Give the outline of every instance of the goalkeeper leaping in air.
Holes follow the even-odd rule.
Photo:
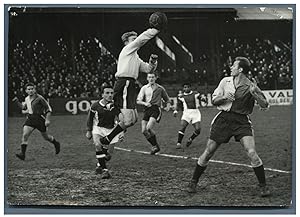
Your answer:
[[[136,101],[137,94],[135,88],[135,84],[137,77],[138,79],[139,72],[149,73],[154,71],[157,66],[157,60],[158,56],[154,54],[151,55],[148,64],[139,58],[137,51],[151,39],[155,37],[160,31],[166,27],[167,22],[167,18],[165,14],[158,12],[151,14],[149,20],[150,28],[145,31],[138,36],[136,32],[132,31],[124,33],[121,38],[125,46],[120,52],[118,60],[117,71],[115,75],[116,79],[116,82],[114,86],[114,103],[121,111],[124,117],[124,125],[123,127],[119,125],[108,135],[105,137],[101,138],[101,144],[109,144],[112,139],[121,132],[127,128],[133,125],[137,122],[137,118]]]

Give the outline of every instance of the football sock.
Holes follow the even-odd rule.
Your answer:
[[[178,143],[181,143],[184,136],[184,132],[180,131],[178,131]]]
[[[102,169],[106,169],[107,168],[106,165],[105,155],[106,156],[102,151],[96,151],[96,157]]]
[[[152,136],[146,139],[149,141],[152,146],[156,146],[157,144],[156,135],[152,135]]]
[[[194,131],[194,132],[189,139],[192,140],[194,140],[200,133],[196,131]]]
[[[193,182],[198,183],[200,177],[203,173],[207,167],[207,166],[204,167],[200,166],[197,162],[196,167],[193,174],[192,181],[195,181]]]
[[[113,130],[107,137],[109,140],[110,141],[112,141],[113,138],[119,134],[119,133],[123,131],[123,128],[118,124]]]
[[[24,156],[25,155],[27,147],[27,144],[21,144],[21,152]]]
[[[262,165],[258,167],[253,167],[255,174],[259,182],[259,184],[263,186],[266,185],[265,175],[264,166]]]

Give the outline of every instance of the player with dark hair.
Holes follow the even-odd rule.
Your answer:
[[[157,77],[155,73],[149,73],[147,76],[148,84],[143,86],[140,90],[137,99],[137,103],[141,105],[145,106],[144,112],[144,116],[142,122],[142,132],[146,138],[152,146],[152,151],[149,153],[153,155],[161,150],[157,142],[155,131],[153,129],[155,123],[160,121],[162,113],[161,110],[162,98],[167,104],[166,111],[170,111],[170,100],[168,95],[165,89],[160,85],[156,83]]]
[[[23,126],[23,132],[21,146],[21,152],[15,155],[21,160],[25,160],[26,151],[28,143],[28,140],[32,132],[36,129],[40,131],[42,136],[45,140],[50,142],[54,145],[56,154],[60,153],[60,144],[53,136],[48,134],[47,128],[50,124],[50,119],[52,110],[48,102],[44,98],[44,97],[36,93],[35,85],[33,83],[29,83],[25,85],[25,90],[28,95],[25,99],[25,102],[21,103],[17,97],[12,100],[17,103],[18,107],[24,110],[28,113],[26,120]]]
[[[196,193],[196,187],[200,177],[207,167],[209,161],[219,147],[223,143],[228,143],[231,137],[234,136],[236,141],[239,141],[246,151],[259,183],[260,191],[260,195],[263,197],[270,195],[270,192],[266,185],[265,173],[263,163],[256,151],[252,124],[249,117],[253,110],[255,100],[261,108],[268,108],[269,105],[264,95],[258,86],[255,80],[251,81],[246,76],[250,68],[250,63],[248,59],[244,57],[237,57],[231,68],[231,76],[223,78],[214,92],[212,98],[212,103],[221,111],[216,115],[212,121],[210,133],[210,137],[207,143],[207,147],[198,160],[191,180],[188,186],[188,192],[192,193]]]
[[[94,146],[95,144],[97,162],[98,161],[95,173],[98,174],[102,174],[102,179],[108,179],[112,177],[108,170],[106,164],[111,158],[111,153],[113,150],[113,146],[108,146],[104,144],[101,144],[100,139],[106,136],[117,126],[123,126],[123,116],[119,109],[113,105],[113,87],[109,85],[104,85],[101,91],[102,95],[102,99],[92,104],[88,113],[87,122],[87,128],[86,137],[89,139],[93,138]],[[122,140],[123,136],[123,132],[121,132],[111,140],[110,144],[114,144]]]
[[[154,54],[151,55],[148,63],[144,62],[139,56],[137,52],[144,45],[151,39],[155,37],[159,33],[161,29],[165,27],[164,25],[155,25],[155,22],[150,22],[150,28],[145,31],[139,35],[136,32],[132,31],[124,33],[121,38],[125,46],[120,52],[118,60],[117,71],[115,75],[116,81],[114,87],[114,100],[115,106],[119,107],[124,117],[124,127],[118,126],[107,136],[102,138],[101,141],[103,144],[107,144],[119,133],[129,127],[134,125],[137,121],[138,114],[136,108],[136,100],[137,94],[135,88],[135,82],[140,72],[148,73],[152,72],[156,69],[157,65],[157,60],[158,56]]]
[[[183,105],[183,114],[181,118],[181,127],[179,131],[178,132],[178,138],[177,142],[176,149],[181,149],[182,147],[182,140],[184,136],[185,131],[187,127],[190,123],[192,124],[195,130],[191,136],[189,138],[186,144],[186,147],[189,147],[192,143],[193,140],[200,134],[201,130],[201,119],[200,104],[200,100],[205,101],[205,99],[199,95],[201,94],[199,93],[191,90],[191,85],[190,83],[187,83],[183,84],[183,93],[179,95],[178,94],[178,99]],[[173,113],[174,116],[176,117],[178,113],[177,109],[178,105],[178,103]]]

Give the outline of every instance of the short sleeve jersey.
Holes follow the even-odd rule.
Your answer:
[[[144,85],[141,89],[138,95],[137,100],[151,103],[152,105],[156,105],[160,107],[162,102],[162,98],[165,102],[169,102],[169,97],[165,89],[160,85],[155,83],[155,84],[151,86],[151,84]]]
[[[179,96],[178,95],[178,100],[180,100],[182,102],[183,106],[183,110],[192,109],[196,109],[200,106],[200,102],[199,99],[200,93],[192,91],[188,93],[184,93]]]
[[[38,115],[44,115],[48,112],[52,112],[52,109],[49,104],[45,99],[44,97],[38,94],[36,94],[36,96],[32,98],[29,96],[28,95],[25,99],[24,106],[25,104],[25,109],[27,109],[29,114]]]
[[[212,97],[213,99],[218,96],[223,95],[228,92],[234,93],[235,99],[233,102],[226,102],[223,104],[216,107],[220,110],[226,111],[230,111],[241,114],[250,114],[252,113],[255,102],[255,98],[251,95],[250,91],[250,87],[251,81],[247,78],[245,77],[240,80],[235,86],[233,81],[233,77],[232,76],[230,77],[226,77],[221,80],[218,86],[215,90]]]

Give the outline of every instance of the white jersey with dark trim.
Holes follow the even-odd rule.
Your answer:
[[[200,107],[200,103],[199,96],[200,98],[200,93],[192,91],[188,92],[190,93],[183,93],[182,95],[178,96],[178,100],[180,100],[183,104],[183,109],[184,111],[188,109],[198,109]]]

